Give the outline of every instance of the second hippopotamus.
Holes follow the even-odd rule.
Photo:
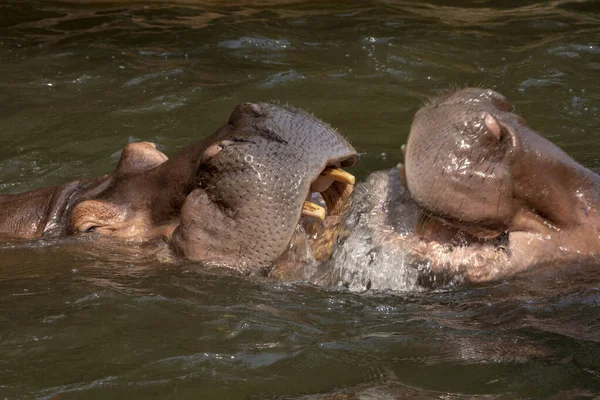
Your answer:
[[[531,129],[506,98],[494,90],[467,87],[433,99],[416,113],[404,152],[406,161],[395,170],[375,173],[358,186],[343,217],[341,232],[347,237],[316,281],[377,288],[412,289],[416,282],[428,285],[452,282],[482,283],[506,278],[534,267],[552,268],[564,263],[589,261],[600,254],[600,177],[575,161],[555,145]]]

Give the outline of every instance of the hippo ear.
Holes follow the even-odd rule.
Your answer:
[[[106,234],[114,231],[125,218],[124,213],[119,210],[115,205],[103,201],[93,200],[87,200],[78,204],[71,212],[71,228],[73,232],[88,232],[101,231]]]
[[[486,137],[495,142],[509,141],[513,150],[518,150],[520,144],[519,138],[511,124],[505,123],[497,118],[488,113],[483,113],[483,126]]]
[[[212,144],[205,149],[201,156],[200,164],[204,164],[208,162],[213,158],[219,154],[224,148],[231,145],[235,143],[233,140],[225,139]]]
[[[150,142],[137,142],[129,144],[124,148],[118,165],[115,171],[118,174],[127,174],[140,172],[157,166],[168,160],[167,156],[158,150],[156,148],[155,144]]]

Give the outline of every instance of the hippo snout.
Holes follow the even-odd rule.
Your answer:
[[[232,266],[243,272],[251,272],[274,261],[286,251],[301,217],[305,216],[322,220],[328,215],[338,212],[350,193],[354,183],[354,177],[340,168],[356,163],[357,153],[341,135],[324,122],[309,114],[295,108],[268,103],[245,103],[235,107],[226,125],[207,141],[205,149],[213,148],[218,143],[219,151],[209,157],[201,156],[204,161],[197,166],[196,180],[199,184],[189,195],[181,210],[181,224],[174,230],[172,244],[188,258]],[[322,192],[326,208],[309,201],[311,192]]]

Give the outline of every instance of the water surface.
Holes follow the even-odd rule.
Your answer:
[[[390,168],[398,162],[414,112],[431,96],[449,88],[476,85],[494,88],[513,101],[528,123],[592,170],[600,172],[600,7],[594,1],[397,1],[362,1],[349,4],[287,1],[223,2],[16,1],[4,0],[0,6],[0,193],[13,193],[112,171],[125,144],[139,140],[153,141],[168,155],[213,132],[224,123],[236,103],[273,99],[309,110],[339,129],[360,152],[360,161],[353,171],[361,180],[372,170]],[[151,398],[262,399],[362,398],[483,399],[587,399],[600,395],[600,277],[594,265],[567,266],[558,273],[529,276],[480,288],[383,293],[354,293],[342,288],[318,288],[302,283],[280,283],[200,272],[198,266],[131,245],[130,254],[117,253],[109,246],[68,239],[61,241],[10,242],[0,245],[0,398],[61,399]]]

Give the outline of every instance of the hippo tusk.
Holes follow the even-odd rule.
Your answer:
[[[346,205],[346,201],[354,189],[355,177],[351,174],[339,168],[333,167],[327,167],[311,185],[311,192],[319,192],[326,204],[327,209],[309,201],[305,201],[301,216],[310,217],[323,221],[327,214],[332,215],[340,215]]]
[[[314,203],[305,200],[303,207],[301,215],[305,217],[311,217],[320,220],[325,220],[326,212],[324,208]]]
[[[342,182],[351,185],[355,185],[355,177],[351,174],[339,168],[327,167],[323,171],[320,175],[328,177],[336,181]]]

